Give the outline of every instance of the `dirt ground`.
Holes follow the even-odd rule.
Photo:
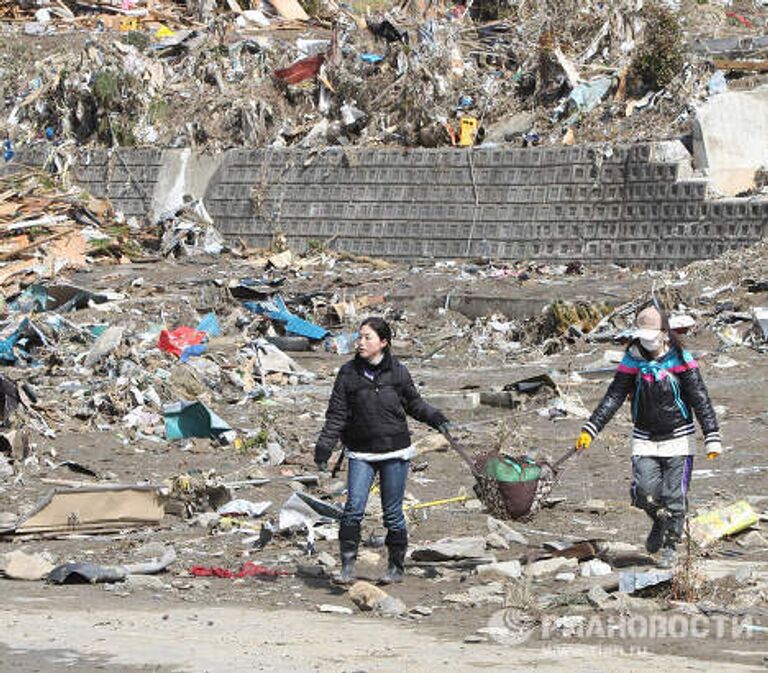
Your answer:
[[[73,560],[110,564],[130,563],[149,544],[173,545],[179,557],[169,571],[144,581],[88,586],[60,586],[0,579],[0,669],[11,671],[285,671],[506,670],[632,671],[654,666],[664,670],[761,670],[768,660],[768,547],[740,545],[741,537],[721,542],[689,561],[697,578],[693,595],[681,596],[666,588],[650,596],[630,599],[614,612],[595,610],[582,597],[599,578],[517,580],[508,582],[489,600],[460,601],[454,597],[489,583],[467,568],[410,565],[406,582],[387,591],[404,602],[408,611],[394,620],[358,611],[347,595],[324,579],[294,574],[299,565],[315,565],[303,534],[277,536],[260,551],[252,544],[261,522],[253,521],[254,532],[208,531],[190,518],[168,514],[159,526],[95,536],[66,535],[59,539],[0,538],[0,554],[16,549],[51,553],[58,563]],[[169,442],[125,429],[121,418],[133,406],[120,384],[120,361],[130,359],[148,376],[192,369],[137,338],[154,323],[194,325],[204,311],[215,309],[225,329],[202,359],[226,372],[239,370],[238,350],[253,327],[236,322],[245,312],[225,294],[229,280],[263,276],[263,268],[246,260],[226,259],[103,267],[71,278],[76,285],[126,294],[106,311],[89,308],[66,316],[80,325],[106,322],[128,326],[128,342],[104,366],[89,374],[74,359],[88,347],[65,337],[36,366],[5,368],[4,373],[32,384],[56,437],[34,436],[32,456],[0,485],[0,511],[20,516],[54,485],[96,481],[52,466],[71,459],[97,472],[102,483],[162,483],[180,474],[205,475],[224,481],[315,472],[311,454],[337,367],[348,358],[320,350],[290,354],[317,377],[310,383],[273,382],[268,400],[248,400],[228,382],[204,377],[200,396],[242,436],[266,430],[288,455],[283,466],[264,466],[259,447],[239,450],[204,440]],[[339,264],[290,272],[281,292],[285,297],[323,293],[345,299],[383,293],[387,301],[373,310],[392,318],[397,330],[395,353],[405,361],[426,398],[461,391],[492,391],[531,375],[549,372],[575,407],[591,410],[605,390],[611,374],[573,376],[574,372],[609,366],[602,357],[619,346],[578,340],[548,355],[532,342],[505,353],[473,342],[481,324],[443,307],[446,294],[491,298],[514,315],[527,310],[533,319],[554,299],[592,298],[617,305],[649,290],[657,275],[610,270],[565,277],[548,268],[523,282],[517,277],[492,277],[473,268],[412,269]],[[746,498],[762,513],[768,501],[763,437],[768,420],[766,355],[742,346],[724,351],[700,307],[699,326],[686,339],[698,359],[720,418],[725,452],[715,463],[697,458],[689,504],[693,513]],[[487,551],[499,560],[524,559],[554,540],[599,540],[643,545],[648,526],[645,515],[629,507],[628,409],[622,410],[586,454],[569,462],[548,506],[530,522],[510,524],[529,542]],[[470,500],[408,511],[412,548],[441,538],[488,535],[488,515],[472,497],[473,478],[458,457],[443,447],[416,457],[405,500],[408,505],[469,494]],[[550,421],[551,394],[525,400],[522,408],[445,409],[463,441],[475,451],[497,447],[555,457],[571,446],[583,421],[577,414]],[[668,619],[702,614],[731,620],[721,634],[660,637],[639,629],[623,637],[545,629],[558,617]],[[271,580],[191,577],[188,571],[194,564],[237,569],[245,560],[275,566],[292,574]],[[232,497],[273,502],[264,520],[274,516],[293,491],[287,482],[237,488]],[[78,416],[84,398],[62,383],[74,381],[113,397],[113,410],[103,408],[86,420]],[[305,490],[330,502],[344,503],[344,473]],[[373,581],[385,566],[384,549],[367,547],[358,572]],[[535,622],[520,643],[500,640],[493,626],[519,624],[522,614]],[[372,496],[363,536],[384,534],[376,496]],[[417,447],[441,446],[434,432],[411,421]],[[705,284],[694,280],[679,290],[693,307]],[[320,604],[351,608],[355,614],[319,614]],[[318,538],[316,550],[336,556],[336,542]],[[741,305],[766,303],[760,294],[737,298]]]

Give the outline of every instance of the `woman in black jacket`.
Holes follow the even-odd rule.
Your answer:
[[[422,399],[406,367],[390,355],[391,329],[383,319],[373,316],[363,321],[359,329],[357,356],[340,368],[335,382],[326,414],[326,420],[315,447],[315,462],[323,472],[338,440],[342,441],[349,461],[348,474],[348,494],[339,534],[342,569],[335,581],[344,584],[352,582],[360,537],[361,523],[375,475],[379,474],[384,524],[387,529],[388,568],[380,583],[402,582],[407,544],[407,529],[402,507],[410,459],[414,456],[406,414],[439,430],[448,423],[445,416]]]
[[[722,448],[717,419],[696,361],[682,346],[677,337],[670,329],[668,318],[658,306],[651,305],[638,313],[633,338],[604,397],[583,427],[576,444],[578,450],[586,450],[628,397],[631,401],[634,427],[631,440],[633,476],[631,490],[632,504],[648,513],[654,523],[645,544],[650,553],[661,551],[660,567],[671,567],[675,561],[675,547],[681,538],[687,506],[687,496],[696,448],[694,413],[703,431],[707,458],[713,459],[720,455]]]

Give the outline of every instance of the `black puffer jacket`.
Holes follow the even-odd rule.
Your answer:
[[[629,396],[632,404],[633,437],[654,441],[662,441],[692,434],[695,430],[693,419],[694,412],[705,436],[705,444],[721,441],[717,419],[697,363],[687,351],[676,348],[672,349],[658,361],[651,360],[638,344],[633,344],[626,352],[605,395],[582,429],[594,437],[601,431]]]
[[[447,422],[446,416],[424,401],[416,388],[406,367],[387,352],[378,366],[373,366],[359,356],[342,366],[336,378],[326,414],[326,420],[317,442],[315,450],[315,462],[326,462],[339,440],[349,449],[374,453],[384,453],[410,447],[411,438],[406,419],[406,414],[435,428]]]

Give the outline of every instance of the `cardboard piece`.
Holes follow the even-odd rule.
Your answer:
[[[68,489],[55,489],[38,503],[31,513],[23,517],[12,526],[0,530],[0,535],[20,535],[46,533],[79,533],[96,532],[159,523],[165,513],[163,500],[159,486],[113,485],[109,486],[96,486]]]

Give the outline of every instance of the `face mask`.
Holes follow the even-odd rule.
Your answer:
[[[656,352],[661,349],[664,342],[663,335],[660,334],[651,340],[641,338],[640,341],[641,346],[647,351],[652,353]]]

